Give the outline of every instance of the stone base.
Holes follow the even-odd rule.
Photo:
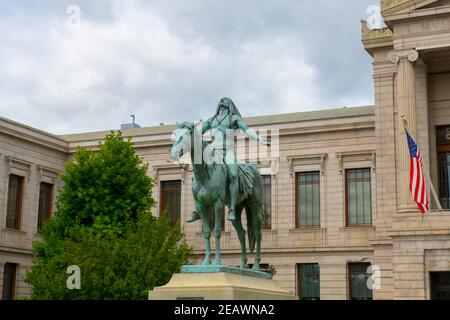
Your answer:
[[[222,266],[198,266],[199,273],[194,271],[196,266],[184,266],[185,273],[175,273],[169,283],[161,287],[155,287],[149,294],[149,300],[298,300],[296,296],[282,289],[276,281],[259,274],[262,272],[256,272],[252,276],[252,271],[246,270],[241,274],[242,269]]]

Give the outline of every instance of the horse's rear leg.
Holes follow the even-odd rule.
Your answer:
[[[258,234],[254,235],[256,236],[256,250],[255,261],[252,270],[255,271],[259,271],[260,267],[261,257],[261,232],[259,231],[255,231],[257,232],[255,233],[259,233],[259,237]]]
[[[251,222],[254,234],[254,237],[256,246],[256,250],[255,259],[252,269],[254,271],[259,271],[260,269],[261,255],[261,244],[262,236],[261,227],[260,210],[262,210],[262,206],[257,202],[255,202],[250,205],[251,217]]]
[[[236,218],[232,223],[237,232],[241,247],[241,260],[240,267],[243,268],[247,268],[247,255],[245,241],[245,231],[243,228],[241,220],[241,214],[243,209],[243,205],[238,205],[236,208]]]

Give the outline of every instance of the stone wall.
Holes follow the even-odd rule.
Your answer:
[[[57,189],[61,184],[58,174],[64,170],[64,163],[67,157],[67,143],[58,137],[0,118],[0,282],[3,282],[3,267],[6,262],[18,264],[17,275],[16,293],[17,297],[29,295],[29,287],[23,280],[27,270],[31,265],[31,259],[30,254],[32,242],[37,236],[38,205],[39,197],[39,186],[41,181],[54,184],[53,205],[55,202]],[[6,216],[8,181],[10,173],[24,177],[22,203],[21,222],[19,230],[6,228]]]

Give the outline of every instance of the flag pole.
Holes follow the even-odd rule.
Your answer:
[[[426,167],[423,164],[422,168],[425,178],[429,186],[432,193],[434,199],[437,205],[439,211],[443,211],[440,201],[437,195],[436,191],[432,182],[428,171]],[[404,126],[404,128],[408,133],[408,126],[406,118],[404,114],[401,115],[402,122]]]

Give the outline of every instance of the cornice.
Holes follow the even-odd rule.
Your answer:
[[[438,0],[381,0],[381,11],[383,15],[386,19],[386,16],[395,14],[404,13],[408,13],[425,6],[440,1]]]
[[[387,232],[388,235],[392,238],[407,237],[428,236],[440,236],[444,235],[446,236],[450,235],[450,228],[430,228],[419,228],[421,229],[415,228],[416,229],[411,228],[399,229],[393,228],[393,230]]]
[[[1,118],[0,119],[0,133],[1,133],[42,146],[59,151],[66,153],[68,152],[68,143],[62,139],[58,137],[44,132],[27,126],[23,125]]]
[[[286,136],[321,133],[344,131],[375,129],[375,122],[372,115],[364,117],[371,117],[372,119],[366,119],[356,122],[352,122],[333,124],[323,124],[304,127],[282,128],[279,129],[279,136]],[[141,140],[138,142],[133,141],[134,146],[136,149],[152,147],[166,147],[172,145],[172,142],[169,134],[163,134],[160,139],[146,140]],[[69,153],[75,152],[79,142],[82,147],[92,150],[97,150],[99,139],[86,141],[74,142],[69,143]]]
[[[6,252],[21,255],[30,255],[31,257],[32,251],[30,247],[30,249],[14,247],[9,246],[5,246],[1,245],[0,248],[0,252]],[[14,230],[8,229],[3,229],[0,231],[5,232],[14,232]]]
[[[389,28],[375,29],[370,29],[367,24],[367,21],[361,19],[361,38],[365,49],[371,54],[371,49],[379,48],[384,47],[393,47],[393,32]]]
[[[450,12],[450,6],[447,5],[427,8],[423,8],[426,6],[438,2],[437,0],[418,0],[414,1],[409,1],[396,7],[394,7],[382,12],[385,22],[391,29],[394,22],[397,22],[411,20],[416,20],[422,17],[424,18],[433,16],[449,14]]]

